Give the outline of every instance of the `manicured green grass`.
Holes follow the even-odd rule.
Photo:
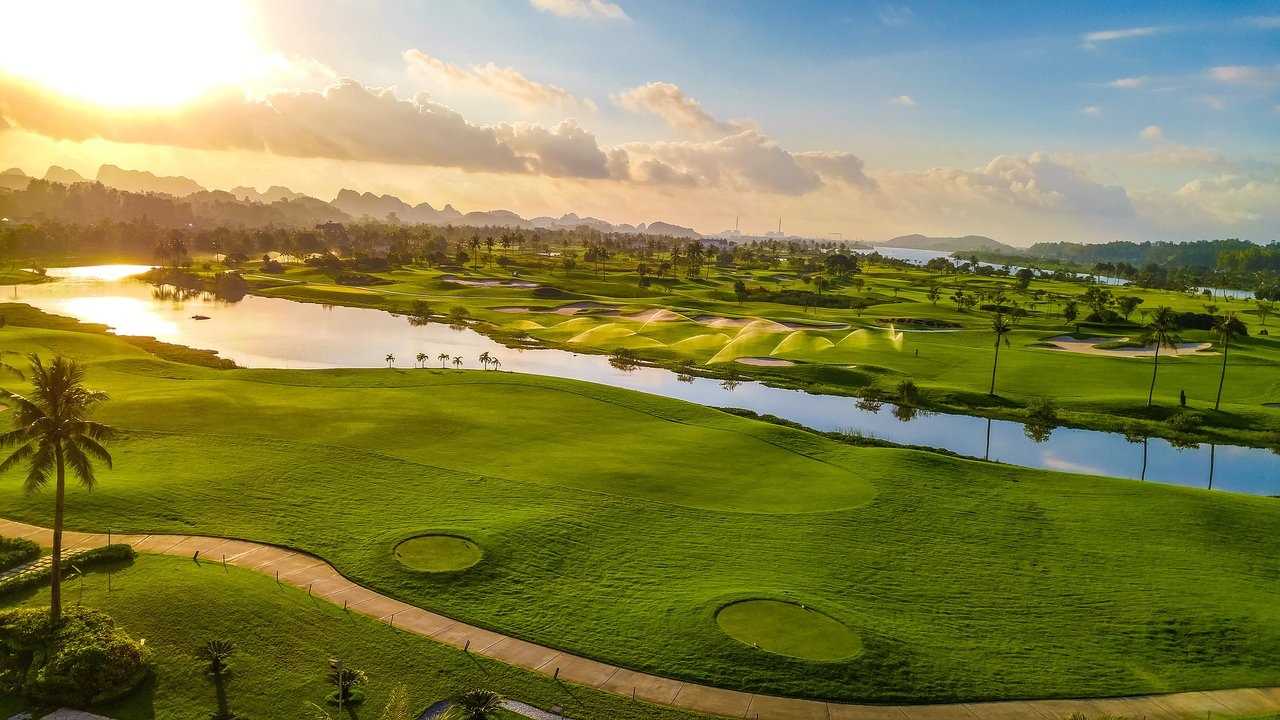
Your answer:
[[[1185,341],[1215,343],[1210,353],[1163,353],[1155,397],[1161,408],[1150,412],[1146,407],[1152,360],[1084,355],[1043,348],[1046,339],[1076,330],[1060,316],[1064,300],[1083,294],[1086,284],[1037,279],[1023,292],[1010,277],[943,275],[924,270],[877,266],[864,267],[862,290],[838,280],[829,294],[881,303],[865,309],[812,309],[767,302],[730,300],[734,279],[744,279],[749,287],[779,288],[772,276],[790,277],[782,286],[813,291],[795,272],[714,268],[709,279],[669,278],[642,291],[637,288],[636,258],[615,257],[604,279],[585,267],[567,274],[530,265],[532,258],[519,259],[521,277],[569,292],[562,300],[531,300],[530,289],[465,287],[437,282],[442,274],[492,278],[499,269],[408,269],[383,274],[396,284],[379,287],[429,298],[438,313],[460,304],[497,336],[525,334],[544,343],[575,351],[609,352],[622,346],[659,363],[693,362],[714,374],[739,357],[776,357],[806,364],[798,367],[734,367],[744,375],[811,390],[859,394],[874,390],[888,392],[908,377],[924,390],[922,402],[933,409],[1014,418],[1033,397],[1048,397],[1058,405],[1064,423],[1117,431],[1130,421],[1144,422],[1157,434],[1170,434],[1161,421],[1177,404],[1180,391],[1186,391],[1193,410],[1213,407],[1222,362],[1217,337],[1209,331],[1183,331]],[[1280,444],[1280,409],[1265,406],[1280,396],[1280,336],[1259,336],[1264,327],[1252,301],[1216,300],[1219,312],[1239,311],[1251,334],[1233,342],[1221,413],[1204,413],[1206,440],[1264,445]],[[788,331],[778,326],[714,327],[692,321],[648,323],[595,313],[569,317],[549,312],[557,306],[584,299],[622,305],[622,313],[665,307],[689,318],[704,315],[849,325],[844,329]],[[960,310],[949,298],[957,288],[967,293],[1001,290],[1030,313],[1009,335],[1010,346],[1002,349],[996,387],[999,398],[987,397],[994,353],[990,311]],[[351,292],[311,269],[295,269],[286,275],[312,284],[275,286],[262,292],[273,296],[404,310],[413,298],[403,295]],[[1115,295],[1135,295],[1145,300],[1128,322],[1110,327],[1083,327],[1085,333],[1135,341],[1141,334],[1142,312],[1166,304],[1178,311],[1205,312],[1203,295],[1111,286]],[[954,332],[913,332],[906,326],[888,327],[892,317],[958,324]],[[884,372],[832,379],[815,372],[813,365],[878,368]],[[494,311],[502,306],[534,306],[529,314]],[[936,305],[926,295],[932,284],[944,290]],[[1081,320],[1091,311],[1081,304]]]
[[[89,572],[84,580],[83,604],[108,612],[133,638],[145,639],[156,666],[152,677],[135,695],[93,711],[121,720],[186,720],[209,717],[221,705],[252,720],[313,717],[309,702],[325,706],[324,697],[334,689],[327,682],[329,657],[343,660],[344,666],[365,671],[369,677],[365,703],[352,711],[351,718],[377,718],[393,688],[404,685],[416,711],[466,690],[484,688],[545,708],[562,705],[572,716],[626,720],[681,720],[694,716],[558,682],[404,632],[307,595],[306,591],[276,584],[271,578],[243,569],[164,556],[140,555],[131,565],[114,569],[108,594],[105,572]],[[237,647],[221,689],[196,656],[197,648],[212,639],[230,640]],[[47,588],[7,604],[38,606],[48,604]],[[25,709],[21,701],[0,694],[0,714]],[[80,597],[79,582],[68,582],[64,589],[65,601],[75,603]]]
[[[482,552],[475,544],[464,538],[446,535],[426,535],[407,540],[395,547],[395,555],[406,567],[431,572],[444,572],[460,570],[472,566],[481,560]]]
[[[219,371],[158,361],[111,337],[10,327],[3,331],[9,349],[65,352],[90,362],[89,384],[113,394],[98,416],[126,430],[111,446],[117,464],[92,493],[70,490],[67,523],[72,529],[211,534],[277,543],[318,554],[362,584],[465,621],[630,668],[752,691],[847,700],[920,701],[1125,694],[1280,684],[1280,500],[1022,469],[902,450],[853,447],[672,400],[583,383],[482,371]],[[864,652],[844,662],[810,662],[757,650],[724,634],[714,614],[729,602],[768,597],[809,605],[861,634]],[[484,560],[463,572],[424,573],[403,567],[392,554],[401,541],[427,533],[457,534],[476,541]],[[50,498],[23,495],[17,473],[0,479],[3,515],[49,525]]]
[[[856,655],[862,648],[861,639],[857,633],[846,626],[817,611],[795,603],[764,599],[735,602],[721,609],[716,616],[717,622],[729,635],[746,644],[756,646],[766,651],[803,659],[820,661],[845,659]]]

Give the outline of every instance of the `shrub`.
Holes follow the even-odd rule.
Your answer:
[[[198,649],[197,657],[208,662],[208,671],[215,675],[220,675],[227,669],[226,660],[234,654],[236,647],[231,641],[217,639],[209,641]]]
[[[124,544],[115,544],[64,556],[63,566],[68,568],[72,560],[82,570],[96,566],[132,560],[135,554],[131,546]],[[29,573],[0,582],[0,597],[16,591],[48,584],[52,569],[45,567],[38,571]]]
[[[37,543],[21,538],[8,538],[0,537],[0,572],[38,558],[40,554],[40,548]]]
[[[920,400],[920,392],[915,383],[911,380],[903,380],[897,385],[896,390],[898,401],[904,405],[914,405]]]
[[[118,628],[110,617],[99,611],[81,607],[64,609],[63,618],[55,625],[44,608],[23,608],[0,612],[0,665],[5,671],[0,677],[0,685],[37,702],[86,706],[115,700],[132,691],[145,679],[149,669],[149,657],[144,647]]]
[[[534,298],[558,298],[565,294],[558,288],[550,286],[542,286],[533,289],[532,294]]]
[[[1202,419],[1198,415],[1185,411],[1180,411],[1167,418],[1166,423],[1171,430],[1177,433],[1184,434],[1192,434],[1198,431],[1202,423]]]

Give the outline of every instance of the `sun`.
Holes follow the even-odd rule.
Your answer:
[[[113,107],[151,107],[176,105],[192,99],[213,87],[243,82],[254,74],[265,55],[255,39],[253,16],[242,0],[13,0],[0,10],[7,37],[0,45],[0,70],[35,82],[47,88],[86,101]]]

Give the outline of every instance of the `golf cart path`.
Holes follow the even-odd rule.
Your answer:
[[[64,550],[73,551],[118,542],[131,544],[138,552],[188,557],[249,569],[310,592],[314,596],[408,632],[562,680],[653,703],[701,713],[754,720],[1063,720],[1076,711],[1092,717],[1108,714],[1153,720],[1184,720],[1280,712],[1280,687],[1239,689],[1096,699],[1011,701],[922,705],[859,705],[752,694],[679,681],[617,667],[495,633],[392,599],[353,583],[318,557],[267,544],[205,536],[92,534],[65,531]],[[48,547],[52,542],[52,530],[0,518],[0,536],[27,538]]]

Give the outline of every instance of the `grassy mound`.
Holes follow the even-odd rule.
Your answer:
[[[395,557],[407,567],[428,572],[446,572],[464,569],[472,566],[479,562],[483,554],[478,546],[465,538],[449,535],[423,535],[405,541],[395,547]]]
[[[737,601],[726,606],[716,614],[716,621],[726,633],[743,643],[770,652],[806,660],[823,661],[848,659],[862,650],[862,639],[856,631],[824,614],[796,603],[764,599]]]

